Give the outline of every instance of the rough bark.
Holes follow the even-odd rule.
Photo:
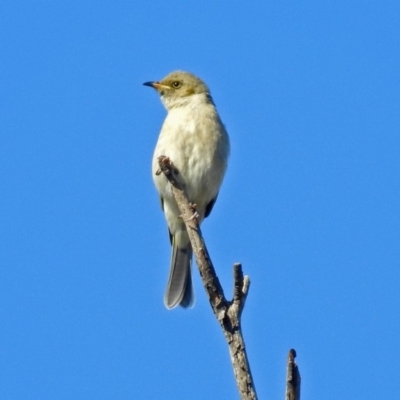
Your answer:
[[[233,267],[234,296],[232,300],[226,299],[213,265],[200,230],[194,206],[190,203],[185,192],[183,180],[176,178],[179,173],[173,166],[173,162],[169,158],[162,156],[158,158],[160,168],[157,174],[164,173],[171,185],[171,189],[178,206],[187,229],[204,287],[208,296],[211,307],[220,325],[228,345],[235,377],[241,400],[256,400],[257,396],[251,372],[241,328],[241,317],[250,285],[250,280],[248,276],[244,276],[241,264],[236,262]],[[286,391],[285,400],[300,400],[300,389],[301,379],[298,367],[295,362],[296,352],[292,348],[288,353],[286,384]]]
[[[301,379],[298,367],[295,361],[296,353],[295,349],[290,349],[288,356],[287,365],[286,388],[286,395],[285,400],[300,400],[300,393]]]
[[[250,285],[250,280],[248,276],[244,276],[241,264],[235,264],[233,268],[234,288],[234,295],[232,300],[228,301],[225,297],[222,287],[217,276],[200,230],[193,205],[189,202],[183,186],[177,178],[179,172],[173,166],[172,161],[162,155],[159,159],[160,170],[156,173],[164,173],[171,184],[172,191],[187,229],[204,287],[208,296],[211,307],[221,327],[228,345],[237,386],[242,400],[256,400],[257,396],[246,352],[246,348],[241,329],[241,316]]]

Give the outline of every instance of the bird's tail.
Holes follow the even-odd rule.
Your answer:
[[[192,284],[191,271],[192,249],[190,242],[187,236],[187,232],[180,232],[172,237],[172,253],[170,271],[168,282],[164,297],[164,303],[167,309],[172,309],[179,305],[185,308],[193,306],[195,298]],[[182,236],[186,236],[185,240],[180,240]]]

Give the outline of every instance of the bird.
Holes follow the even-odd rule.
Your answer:
[[[167,286],[164,297],[164,304],[168,310],[179,306],[189,308],[194,305],[195,299],[191,276],[192,248],[186,228],[168,182],[164,174],[157,174],[159,167],[158,161],[160,156],[169,157],[184,183],[188,199],[194,206],[199,224],[210,215],[217,198],[227,167],[230,150],[230,143],[228,134],[225,127],[220,118],[208,87],[205,82],[191,73],[183,71],[173,71],[160,81],[145,82],[144,85],[154,88],[160,96],[161,100],[167,111],[167,115],[163,123],[155,148],[152,161],[152,176],[161,201],[161,206],[167,222],[172,250],[170,270]]]

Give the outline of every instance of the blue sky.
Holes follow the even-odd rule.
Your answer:
[[[155,1],[145,2],[1,1],[0,6],[0,231],[0,398],[5,400],[40,399],[238,399],[227,347],[209,306],[195,268],[194,278],[197,301],[193,310],[165,310],[162,299],[168,273],[170,250],[166,227],[151,177],[150,159],[165,112],[156,94],[141,83],[160,79],[175,68],[191,71],[206,80],[230,135],[232,150],[227,175],[212,215],[202,226],[205,239],[227,295],[232,291],[232,263],[240,261],[252,282],[243,317],[243,329],[259,399],[283,399],[287,351],[297,349],[304,399],[374,399],[391,397],[399,375],[394,365],[400,357],[399,243],[400,165],[400,3],[396,1],[338,1],[308,1],[258,2],[252,3]]]

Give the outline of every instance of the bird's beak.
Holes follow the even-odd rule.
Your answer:
[[[155,88],[156,90],[169,89],[170,89],[170,87],[166,85],[163,85],[158,82],[148,81],[150,82],[146,82],[142,84],[145,86],[147,86]]]

